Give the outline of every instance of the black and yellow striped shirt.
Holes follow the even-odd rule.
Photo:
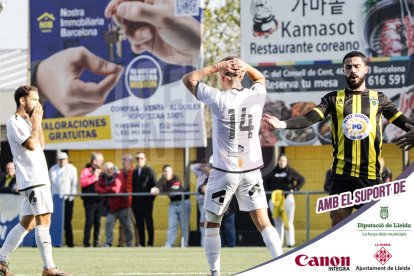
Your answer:
[[[322,119],[329,115],[331,116],[332,126],[333,161],[332,170],[335,174],[346,175],[363,178],[374,179],[381,179],[380,163],[382,144],[382,114],[391,123],[402,115],[402,114],[391,100],[381,92],[371,90],[367,90],[357,93],[347,90],[340,90],[329,93],[323,97],[321,103],[313,109],[318,112]]]

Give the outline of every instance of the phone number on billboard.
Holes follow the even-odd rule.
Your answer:
[[[405,85],[406,78],[404,74],[393,74],[389,75],[372,75],[367,77],[367,82],[369,86],[378,86],[378,85],[382,86],[386,85],[391,86],[398,86]]]

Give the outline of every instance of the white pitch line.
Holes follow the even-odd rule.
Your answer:
[[[145,273],[140,273],[136,272],[138,273],[116,273],[113,275],[206,275],[209,273],[205,272],[182,272],[172,273],[174,272],[156,273],[155,272],[153,273],[149,272]]]
[[[130,272],[124,272],[126,273],[120,272],[122,273],[111,273],[111,275],[131,275],[129,276],[138,275],[208,275],[208,272],[175,272],[177,273],[171,272],[159,273],[153,272],[155,273],[148,272],[144,273],[144,272],[139,273],[139,272],[132,273]],[[17,276],[36,276],[39,274],[14,274]],[[92,274],[85,273],[81,274],[74,274],[72,275],[79,276],[86,276],[95,275],[97,274]],[[234,273],[220,273],[223,275],[231,275]]]
[[[173,273],[175,272],[156,273],[152,273],[148,272],[149,273],[115,273],[112,275],[208,275],[208,272],[179,272]],[[231,275],[234,273],[220,273],[223,275]]]

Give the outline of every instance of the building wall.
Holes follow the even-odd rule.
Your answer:
[[[306,181],[302,191],[322,191],[326,170],[330,167],[332,159],[331,156],[332,147],[329,145],[321,146],[309,146],[287,147],[285,150],[288,157],[290,165],[304,175]],[[157,174],[157,178],[160,178],[162,166],[167,163],[172,165],[177,175],[184,179],[184,149],[146,149],[145,152],[147,156],[149,165],[153,167]],[[167,197],[157,196],[154,207],[155,231],[155,246],[161,246],[165,243],[166,237],[166,231],[168,224],[168,206],[169,200]],[[310,219],[310,239],[329,229],[330,225],[329,213],[316,215],[315,211],[316,201],[320,195],[313,195],[309,197]],[[307,208],[305,195],[295,195],[296,209],[295,224],[297,245],[306,241],[306,210]],[[402,156],[402,151],[392,144],[383,144],[383,155],[387,165],[393,172],[394,179],[403,171]],[[82,245],[84,219],[84,212],[82,202],[80,198],[76,198],[73,225],[76,244]],[[91,151],[79,150],[69,150],[70,161],[78,168],[79,173],[86,163],[88,163]],[[121,158],[123,153],[129,153],[135,156],[137,149],[132,149],[128,150],[101,150],[105,157],[105,160],[114,162],[119,167],[121,167]],[[197,218],[197,209],[195,197],[191,198],[192,203],[191,224],[190,230],[194,231],[198,228],[196,224]],[[104,242],[104,227],[105,219],[102,217],[101,236],[101,242]],[[195,191],[195,177],[191,173],[191,191]],[[196,159],[196,153],[195,149],[190,149],[190,160]],[[414,150],[410,150],[410,161],[414,162]],[[117,245],[117,227],[115,227],[115,234],[114,245]],[[178,244],[180,232],[175,243]]]
[[[169,164],[173,167],[174,173],[184,181],[184,149],[140,149],[113,150],[95,150],[98,152],[102,152],[106,161],[110,161],[120,168],[122,167],[121,159],[123,154],[128,153],[134,157],[137,151],[144,151],[147,157],[147,164],[153,168],[157,175],[158,180],[162,174],[162,168],[165,164]],[[166,240],[166,230],[168,226],[168,212],[169,198],[165,196],[157,196],[154,205],[154,212],[155,242],[155,246],[160,246],[164,244]],[[83,204],[81,199],[78,196],[75,200],[73,223],[75,244],[82,245],[84,221],[85,221]],[[90,159],[90,153],[93,151],[81,150],[69,150],[69,157],[70,161],[78,170],[78,175]],[[191,226],[190,230],[197,230],[197,209],[195,197],[192,197]],[[105,239],[104,232],[105,218],[101,218],[101,242],[103,243]],[[190,191],[195,192],[195,176],[191,173],[190,184],[191,182]],[[192,149],[190,152],[190,160],[194,160],[196,151]],[[114,246],[116,246],[118,234],[117,227],[115,227],[115,231]],[[179,231],[176,242],[178,245],[180,233]]]

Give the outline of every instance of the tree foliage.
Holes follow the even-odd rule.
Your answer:
[[[240,56],[240,0],[224,0],[225,4],[219,7],[214,7],[211,2],[217,2],[217,0],[205,0],[203,15],[203,37],[204,59],[204,64],[207,65],[216,63],[224,57],[229,55]]]
[[[204,66],[214,64],[226,56],[240,56],[240,0],[222,0],[223,5],[217,6],[218,0],[204,0],[203,21],[203,40]],[[207,137],[211,137],[211,110],[207,107],[205,110],[205,116]],[[207,79],[208,83],[216,87],[220,86],[220,82],[218,74],[214,74]]]

